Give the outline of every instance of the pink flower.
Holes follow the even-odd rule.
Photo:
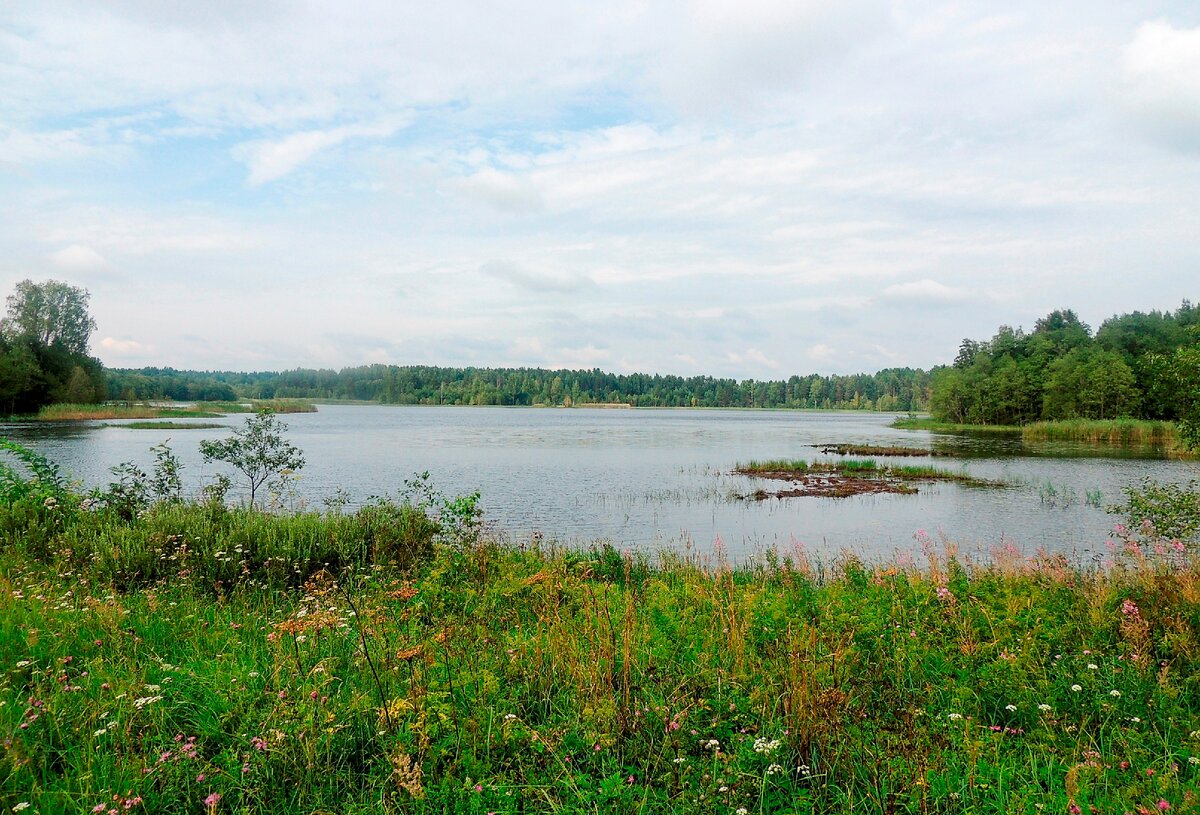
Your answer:
[[[1068,812],[1072,815],[1081,815],[1082,809],[1076,803],[1072,802],[1068,808]]]
[[[1161,811],[1166,811],[1171,808],[1170,804],[1164,799],[1160,799],[1157,804],[1158,809]]]
[[[212,792],[204,800],[204,804],[209,810],[214,810],[219,803],[222,797],[220,793]]]
[[[482,784],[476,784],[474,787],[474,791],[477,793],[481,793],[483,790]]]

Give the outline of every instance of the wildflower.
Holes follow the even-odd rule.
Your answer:
[[[1086,667],[1090,670],[1096,670],[1098,669],[1098,665],[1094,663],[1089,663]]]
[[[204,800],[204,805],[210,810],[214,810],[219,803],[222,797],[220,793],[212,792]]]
[[[151,704],[161,701],[163,697],[160,695],[139,698],[134,701],[134,706],[140,709]]]
[[[1070,688],[1071,692],[1079,692],[1083,689],[1082,688],[1079,684],[1072,684]]]
[[[30,803],[26,801],[22,801],[13,806],[12,809],[13,812],[18,812],[22,811],[30,806]],[[49,501],[54,499],[46,499]]]
[[[1008,704],[1005,709],[1010,712],[1014,712],[1018,709],[1017,708],[1016,706],[1012,704]]]
[[[946,715],[948,719],[954,721],[960,720],[962,718],[961,714],[957,713],[950,713]]]
[[[100,803],[96,805],[91,809],[91,813],[101,813],[105,811],[106,805],[105,803]]]
[[[1164,799],[1160,799],[1157,804],[1157,808],[1161,811],[1166,811],[1171,808],[1169,803]]]
[[[778,764],[771,764],[767,769],[766,774],[769,776],[779,774],[784,772],[784,768]]]
[[[1051,705],[1044,703],[1038,705],[1038,709],[1043,712],[1047,712],[1051,710]]]
[[[1188,763],[1194,766],[1200,765],[1200,757],[1192,756],[1188,758]]]
[[[749,811],[746,807],[740,807],[735,811],[735,815],[748,815]]]
[[[1114,689],[1109,692],[1110,696],[1115,698],[1121,696],[1121,692],[1118,690]]]

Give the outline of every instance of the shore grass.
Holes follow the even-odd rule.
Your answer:
[[[1023,439],[1033,441],[1077,441],[1123,445],[1139,445],[1172,446],[1177,442],[1174,422],[1127,419],[1101,420],[1080,420],[1041,421],[1024,426],[1021,430]]]
[[[813,446],[819,449],[821,453],[842,455],[895,457],[948,457],[957,455],[954,451],[936,450],[903,446],[895,446],[860,444],[823,444]]]
[[[108,426],[139,430],[182,430],[223,428],[227,425],[209,422],[186,422],[164,421],[133,421],[119,424],[112,424]]]
[[[950,433],[987,433],[1019,435],[1026,442],[1051,441],[1063,441],[1118,445],[1140,445],[1159,446],[1172,449],[1178,444],[1175,423],[1170,421],[1127,419],[1098,420],[1084,419],[1041,421],[1021,426],[956,424],[943,422],[927,417],[899,417],[891,424],[895,428]]]
[[[199,402],[187,405],[110,403],[104,404],[55,404],[42,407],[36,417],[36,421],[73,421],[119,419],[217,418],[230,413],[251,413],[266,410],[276,413],[303,413],[316,412],[317,408],[312,402],[305,400],[282,399],[278,400],[255,400],[249,403],[231,402]]]
[[[946,422],[927,417],[902,416],[893,421],[890,426],[898,429],[927,430],[932,432],[951,433],[987,433],[1003,435],[1014,435],[1022,432],[1019,426],[960,424]]]
[[[600,545],[587,552],[490,541],[419,508],[385,503],[346,514],[271,515],[210,505],[168,504],[130,521],[65,496],[0,504],[0,805],[7,811],[230,812],[700,813],[1196,811],[1200,775],[1200,561],[1169,546],[1129,548],[1108,568],[1082,568],[1058,557],[999,550],[988,563],[972,564],[919,533],[922,560],[867,564],[850,553],[819,565],[800,546],[734,565],[720,556],[662,556],[653,562]]]
[[[201,418],[218,418],[225,412],[207,408],[202,402],[194,406],[169,407],[157,405],[139,404],[132,405],[114,403],[93,405],[81,404],[58,404],[43,406],[35,418],[39,421],[71,421],[117,419]]]

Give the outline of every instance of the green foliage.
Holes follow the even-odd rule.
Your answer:
[[[243,428],[237,430],[228,438],[221,440],[205,440],[200,443],[201,454],[206,462],[219,461],[229,464],[239,470],[245,478],[249,489],[249,506],[254,508],[258,491],[269,479],[285,477],[304,466],[304,457],[300,450],[286,441],[283,435],[288,427],[271,412],[264,411],[247,419]]]
[[[83,289],[53,279],[39,284],[27,279],[17,283],[15,292],[7,298],[7,316],[0,323],[0,329],[9,339],[23,339],[44,347],[58,346],[72,354],[86,355],[90,336],[97,326],[88,311],[89,292]]]
[[[1195,542],[1200,531],[1200,482],[1191,481],[1184,485],[1159,482],[1152,479],[1145,479],[1140,486],[1125,487],[1126,502],[1110,509],[1126,516],[1129,527],[1136,530],[1146,529],[1150,534],[1171,539]]]
[[[105,389],[104,371],[99,361],[87,355],[88,338],[96,325],[87,312],[88,292],[54,280],[39,284],[26,280],[18,283],[14,294],[8,297],[8,314],[0,323],[0,412],[11,415],[35,412],[41,406],[54,401],[96,401],[103,396]]]
[[[56,464],[37,452],[7,439],[0,438],[0,450],[16,460],[20,468],[0,459],[0,501],[11,504],[18,501],[27,500],[42,502],[52,499],[56,502],[65,502],[72,498],[68,483]]]
[[[1186,300],[1175,314],[1127,315],[1106,321],[1094,340],[1087,326],[1071,311],[1055,311],[1038,321],[1030,335],[1003,325],[989,342],[963,340],[953,366],[936,369],[931,373],[930,411],[936,421],[966,425],[1025,425],[1039,420],[1140,418],[1157,419],[1183,419],[1187,412],[1187,373],[1197,366],[1176,356],[1185,355],[1196,311]]]
[[[554,370],[523,368],[458,368],[419,366],[372,365],[335,371],[302,369],[280,372],[201,372],[154,368],[109,371],[109,394],[111,399],[198,399],[200,393],[216,387],[230,387],[244,398],[261,399],[288,397],[374,401],[389,404],[475,405],[553,405],[624,404],[640,407],[712,407],[907,410],[925,409],[929,376],[924,371],[907,368],[886,369],[876,373],[843,376],[797,375],[784,380],[765,381],[641,374],[614,375],[598,370]]]

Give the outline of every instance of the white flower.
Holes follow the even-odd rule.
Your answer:
[[[161,686],[157,684],[148,684],[144,686],[144,689],[153,693],[161,690]]]
[[[162,700],[163,696],[159,695],[154,696],[142,697],[134,700],[134,706],[140,709],[148,705],[156,703]]]
[[[1110,697],[1120,697],[1122,693],[1118,690],[1114,689],[1109,692]]]
[[[678,764],[682,764],[686,762],[686,758],[684,757],[678,757],[674,759],[673,763]]]
[[[26,801],[22,801],[13,806],[12,809],[13,812],[20,812],[26,809],[30,806],[30,803]],[[54,499],[46,499],[50,501]]]
[[[1038,708],[1040,711],[1047,712],[1051,710],[1051,705],[1043,703],[1038,705]]]
[[[1200,765],[1200,757],[1192,756],[1188,758],[1188,763],[1192,765]]]
[[[778,764],[772,764],[767,768],[766,775],[774,775],[779,774],[784,772],[784,768]]]
[[[1006,706],[1006,710],[1011,712],[1015,712],[1018,708],[1014,705],[1010,704]]]
[[[1133,723],[1141,723],[1141,721],[1140,717],[1130,717],[1129,721]]]
[[[740,807],[735,811],[735,815],[748,815],[749,811],[746,807]]]
[[[763,755],[769,755],[779,748],[781,742],[776,739],[769,740],[765,738],[757,738],[754,743],[753,748],[756,753]]]
[[[1075,684],[1071,685],[1070,690],[1074,692],[1079,692],[1083,689],[1082,688],[1079,684]]]
[[[954,721],[960,720],[962,718],[961,714],[957,713],[950,713],[946,715],[948,719]]]
[[[102,728],[94,731],[94,737],[99,737],[107,733],[107,728]]]
[[[1090,663],[1086,666],[1091,670],[1096,670],[1098,669],[1098,665],[1094,663]]]
[[[32,664],[32,660],[21,660],[16,663],[16,668],[22,668],[27,667]]]

